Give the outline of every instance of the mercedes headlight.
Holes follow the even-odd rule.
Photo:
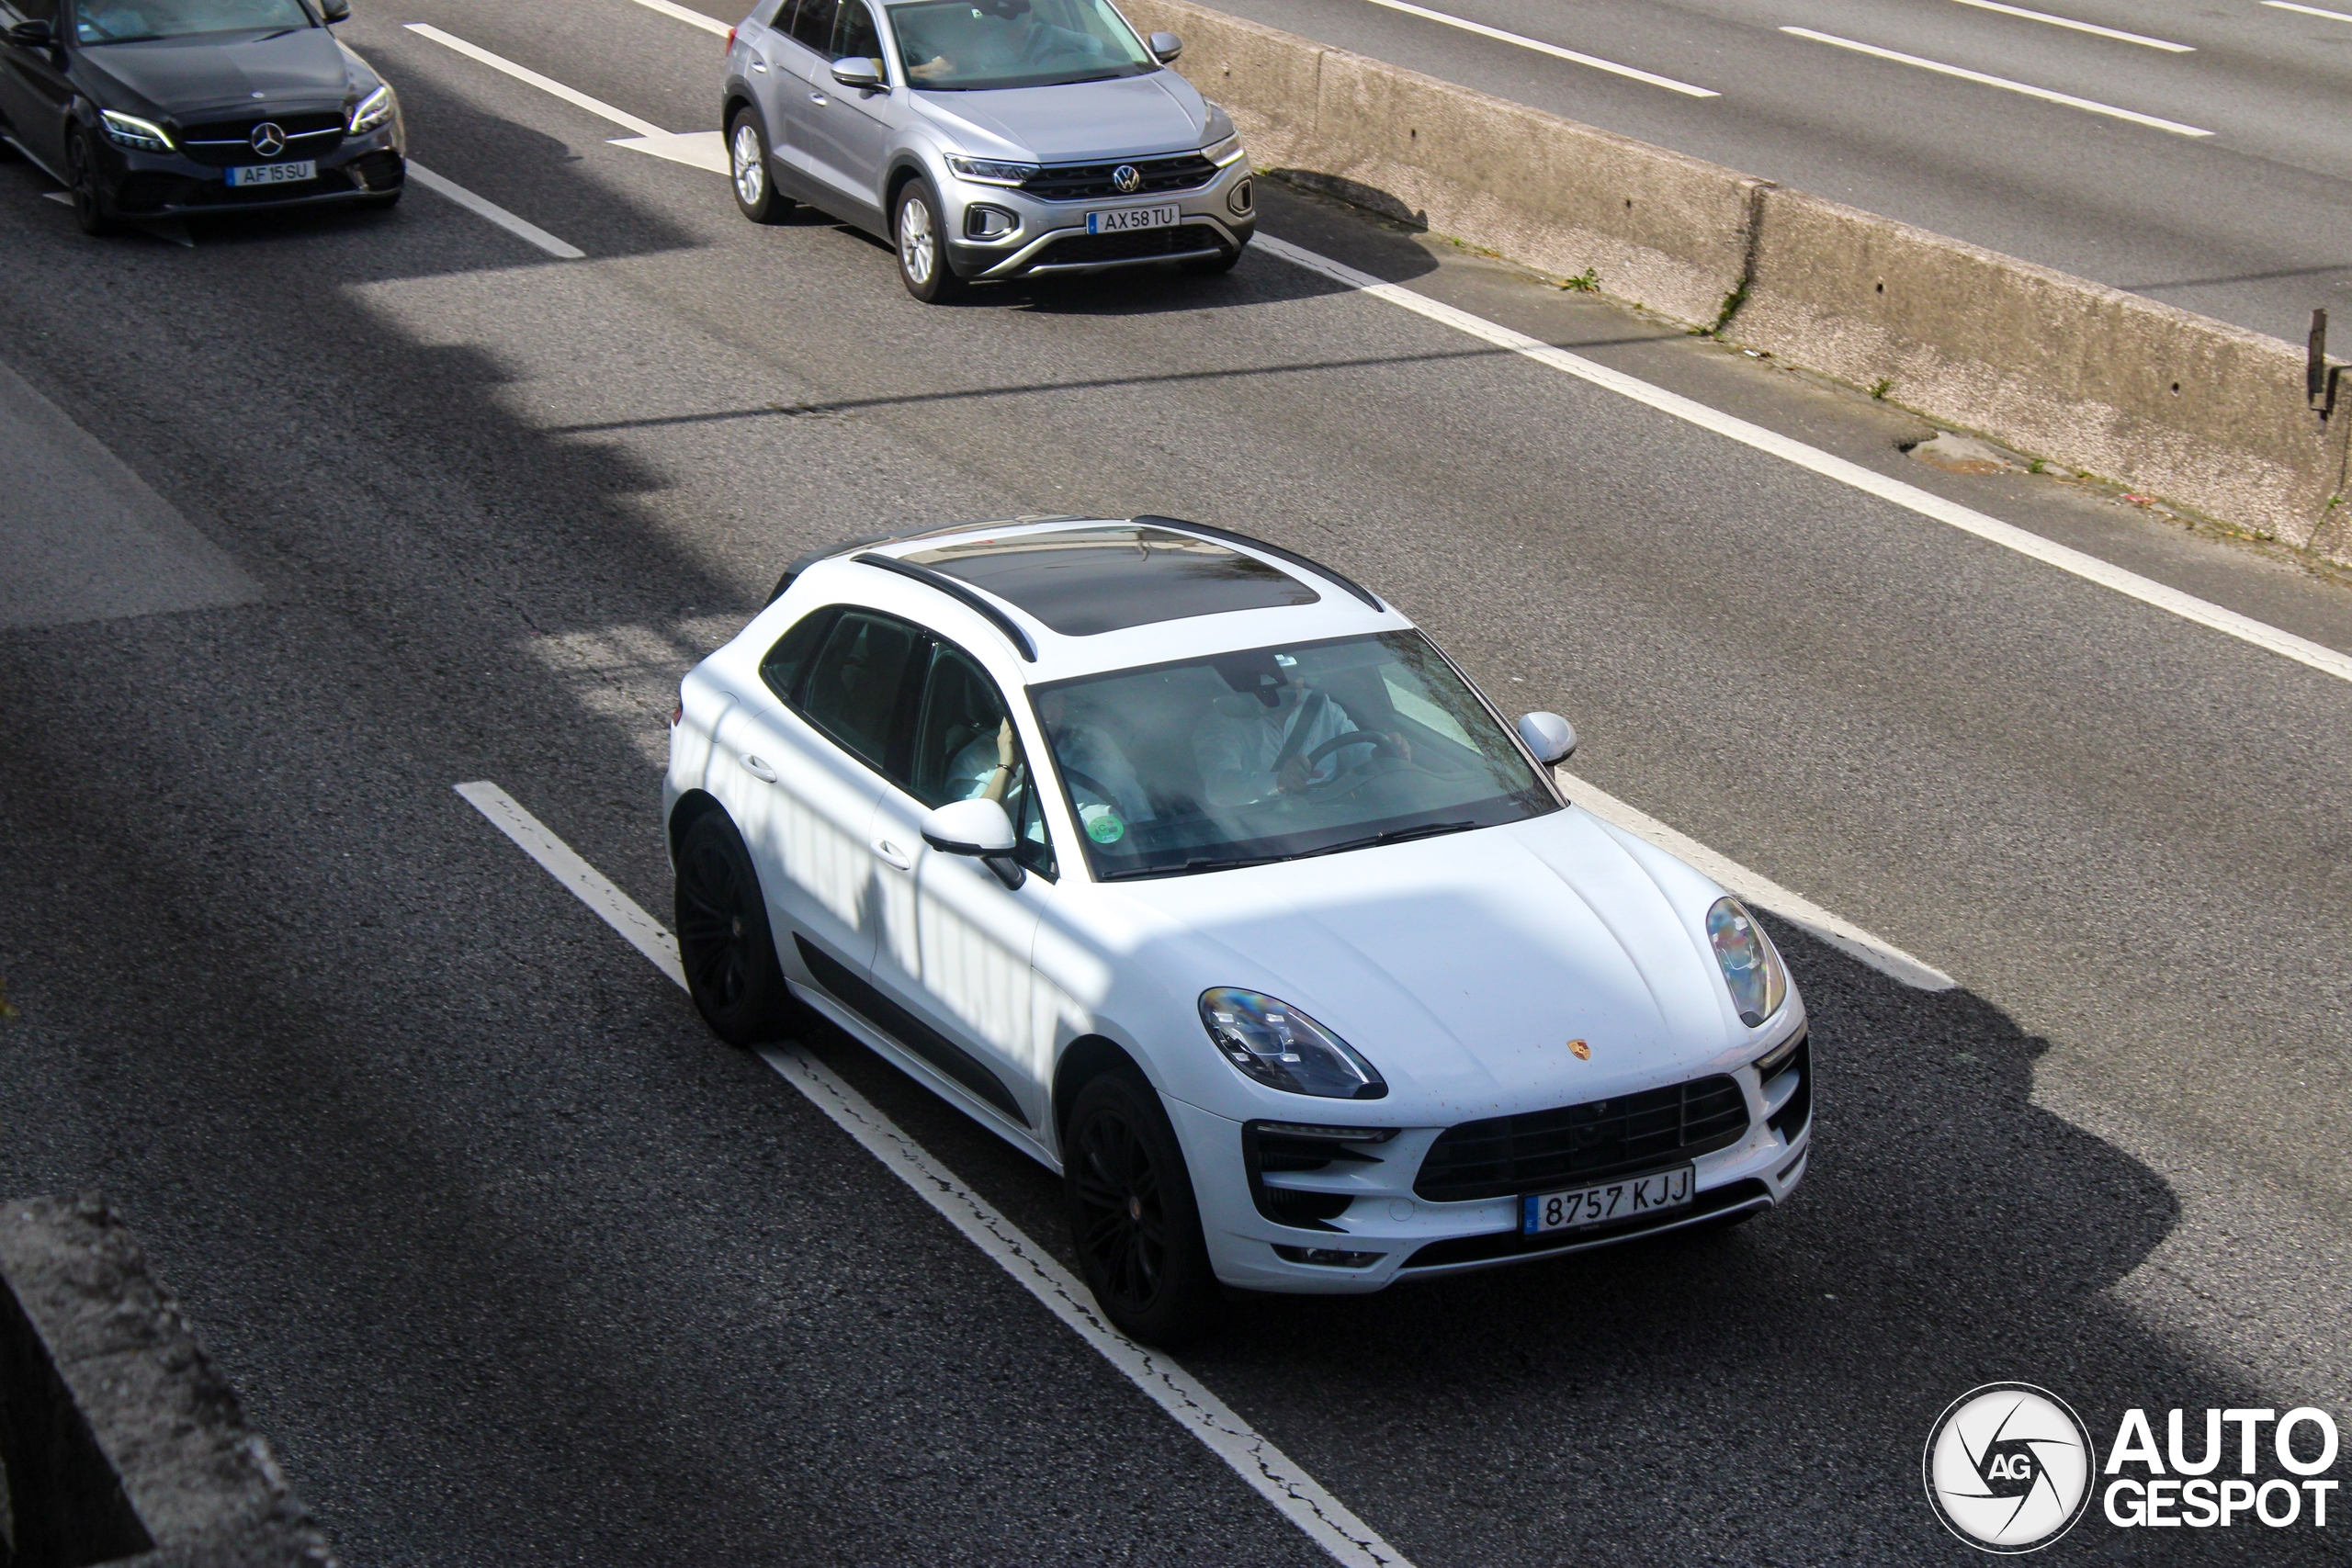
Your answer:
[[[1213,987],[1201,994],[1198,1010],[1210,1037],[1229,1062],[1256,1082],[1287,1092],[1328,1098],[1369,1100],[1385,1097],[1387,1086],[1375,1068],[1342,1040],[1295,1008],[1262,993],[1233,987]]]
[[[380,128],[390,118],[396,107],[396,101],[390,85],[380,85],[363,98],[351,111],[347,123],[347,134],[357,135]]]
[[[1246,154],[1239,134],[1235,133],[1202,149],[1201,155],[1217,166],[1222,167],[1236,162]]]
[[[1762,929],[1737,900],[1727,896],[1712,905],[1705,919],[1706,931],[1736,1010],[1748,1028],[1760,1027],[1781,1006],[1789,987],[1779,955]]]
[[[168,132],[156,123],[141,118],[107,109],[101,111],[102,129],[107,140],[119,145],[139,151],[155,152],[171,152],[174,144]]]
[[[1019,186],[1041,173],[1039,164],[972,158],[961,155],[949,155],[946,160],[950,168],[960,177],[978,183],[1012,186]]]

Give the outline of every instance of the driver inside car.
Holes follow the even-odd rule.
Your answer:
[[[999,71],[1018,67],[1048,70],[1083,69],[1094,63],[1119,63],[1118,58],[1099,39],[1087,33],[1045,21],[1027,0],[989,0],[971,10],[970,20],[982,25],[970,28],[961,64],[944,44],[911,35],[901,43],[910,77],[919,82],[944,79],[984,63]],[[1001,25],[988,28],[989,18]]]
[[[1281,663],[1272,652],[1261,649],[1216,660],[1215,669],[1233,692],[1216,700],[1195,728],[1192,745],[1208,802],[1215,807],[1237,805],[1279,794],[1293,794],[1332,778],[1350,761],[1344,750],[1316,759],[1311,755],[1319,745],[1359,728],[1343,707],[1322,690],[1308,686],[1294,662]]]

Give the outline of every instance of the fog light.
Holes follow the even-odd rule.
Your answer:
[[[1353,1269],[1365,1268],[1380,1260],[1385,1253],[1349,1251],[1274,1244],[1272,1248],[1283,1259],[1295,1263]]]
[[[1237,184],[1228,193],[1227,203],[1229,209],[1237,215],[1247,215],[1252,210],[1253,197],[1251,179],[1245,178]]]
[[[1019,220],[1016,215],[1003,209],[977,203],[966,209],[965,232],[969,237],[989,240],[1002,239],[1015,232],[1019,227]]]

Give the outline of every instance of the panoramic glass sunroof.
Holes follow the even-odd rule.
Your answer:
[[[1320,598],[1313,589],[1272,566],[1214,542],[1149,526],[1113,525],[966,542],[908,554],[901,558],[958,579],[1011,603],[1062,635],[1086,636],[1169,620],[1241,610],[1311,604]]]

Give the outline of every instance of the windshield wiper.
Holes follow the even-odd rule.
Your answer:
[[[1174,875],[1191,874],[1276,863],[1292,857],[1277,854],[1225,857],[1195,856],[1178,865],[1157,865],[1122,869],[1103,874],[1098,880],[1109,881]]]
[[[1473,829],[1480,825],[1471,818],[1392,829],[1306,852],[1297,858],[1306,858],[1405,841]]]

